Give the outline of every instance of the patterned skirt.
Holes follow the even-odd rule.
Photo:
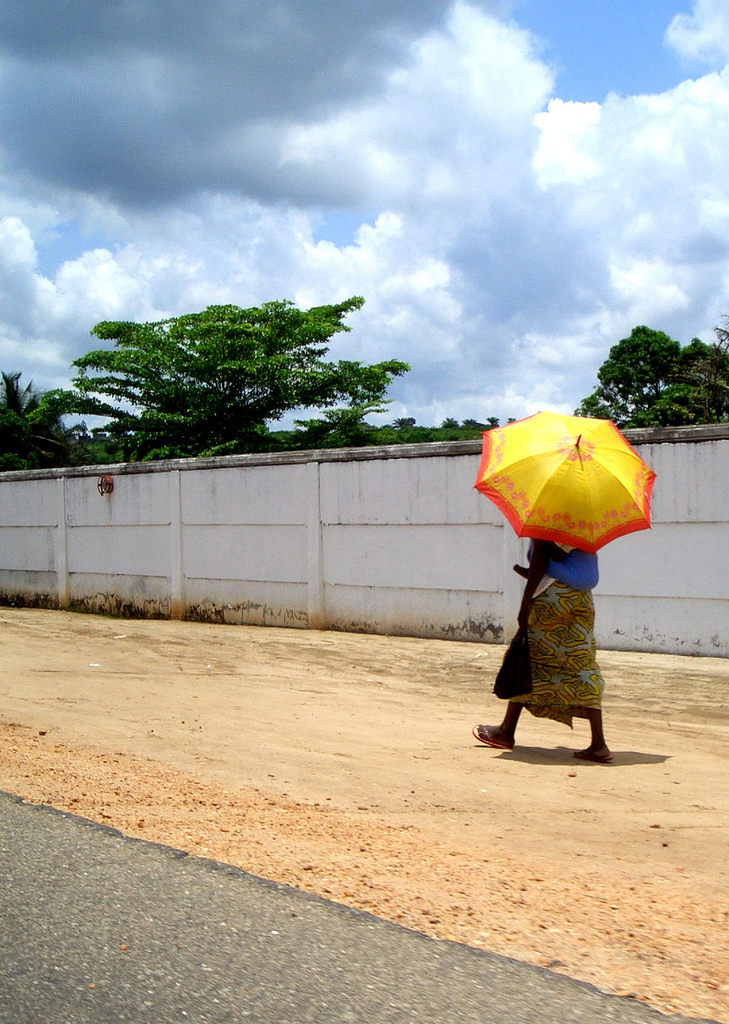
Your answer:
[[[523,704],[533,715],[554,720],[571,726],[574,717],[586,718],[586,709],[599,709],[605,682],[597,665],[594,635],[594,607],[591,592],[577,590],[556,581],[532,603],[528,631],[533,690],[530,694],[514,698],[514,702]]]

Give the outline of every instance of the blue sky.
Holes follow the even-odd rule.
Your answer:
[[[572,0],[517,0],[513,15],[518,24],[531,29],[545,41],[544,57],[557,68],[556,90],[563,99],[602,102],[611,90],[622,95],[661,92],[678,84],[686,75],[677,58],[664,44],[665,32],[674,15],[691,10],[691,4],[667,0],[587,0],[583,3]]]
[[[38,260],[36,269],[45,276],[52,276],[63,263],[81,256],[86,251],[114,244],[116,240],[112,232],[106,235],[100,231],[96,232],[83,230],[81,225],[73,219],[59,224],[51,232],[37,240],[36,247]]]
[[[392,384],[389,417],[413,416],[424,425],[454,418],[520,417],[544,407],[569,412],[591,391],[609,348],[642,322],[687,344],[696,335],[708,341],[729,308],[729,117],[729,3],[725,0],[637,3],[609,0],[578,4],[555,0],[355,0],[343,7],[328,0],[189,0],[91,3],[33,5],[9,0],[0,7],[0,365],[43,387],[68,386],[72,361],[94,345],[89,332],[98,320],[157,320],[224,302],[247,306],[285,297],[305,307],[363,294],[366,304],[332,345],[331,357],[363,360],[406,359],[413,370]]]

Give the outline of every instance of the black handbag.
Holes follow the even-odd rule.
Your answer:
[[[532,689],[531,668],[527,631],[520,628],[509,644],[502,663],[494,683],[493,692],[500,699],[508,699],[530,693]]]

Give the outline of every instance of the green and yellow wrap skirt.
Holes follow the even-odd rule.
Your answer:
[[[577,590],[556,581],[546,591],[534,600],[529,618],[528,633],[532,675],[532,692],[512,699],[516,703],[521,703],[536,717],[548,718],[571,726],[574,717],[585,718],[587,709],[600,709],[604,682],[596,661],[596,649],[594,637],[594,606],[591,592]]]

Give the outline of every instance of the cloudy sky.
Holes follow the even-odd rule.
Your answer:
[[[227,303],[248,306],[284,297],[306,307],[362,294],[367,303],[331,348],[332,358],[408,360],[413,370],[391,387],[389,417],[410,416],[427,425],[447,417],[519,417],[545,407],[568,412],[596,385],[595,373],[612,345],[640,323],[665,331],[684,344],[697,335],[709,342],[729,303],[729,0],[589,0],[348,0],[74,0],[5,0],[0,10],[0,370],[18,370],[42,388],[68,385],[72,360],[97,344],[88,331],[101,319],[153,320]]]

